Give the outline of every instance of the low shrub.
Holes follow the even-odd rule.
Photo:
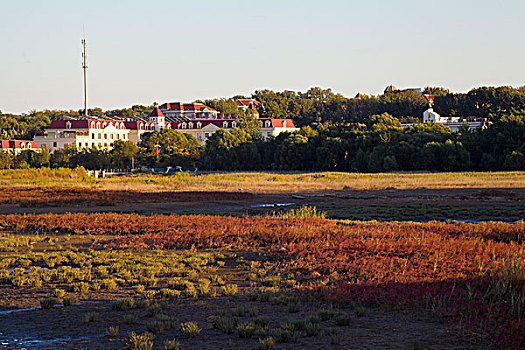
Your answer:
[[[274,338],[272,337],[265,337],[267,338],[262,339],[264,338],[259,339],[259,349],[262,350],[270,350],[274,348],[276,342]]]
[[[137,285],[135,286],[134,287],[134,291],[135,293],[140,295],[144,292],[145,288],[145,286],[143,285]]]
[[[184,322],[186,323],[181,323],[180,326],[181,335],[186,338],[193,338],[200,334],[201,330],[198,326],[196,322]]]
[[[225,316],[221,316],[214,320],[214,322],[213,327],[227,334],[233,334],[235,330],[236,324],[237,324],[236,319],[227,317]]]
[[[125,314],[123,320],[124,318],[124,323],[129,324],[136,324],[137,322],[137,317],[133,314]]]
[[[171,339],[173,340],[166,340],[164,344],[164,350],[179,350],[180,346],[180,343],[175,339]]]
[[[146,290],[145,292],[144,290],[142,294],[146,300],[153,300],[156,294],[156,291],[154,290]]]
[[[106,331],[107,336],[111,338],[113,338],[117,336],[119,331],[119,327],[117,326],[109,326],[107,330]]]
[[[237,327],[237,331],[240,338],[252,338],[253,335],[255,331],[256,327],[255,323],[251,322],[246,322],[248,323],[240,323]]]
[[[126,309],[127,305],[125,301],[123,300],[116,300],[111,302],[111,309],[115,311],[123,311]]]
[[[59,299],[61,299],[65,296],[66,292],[65,290],[59,289],[55,289],[54,292],[54,296]]]
[[[150,333],[146,332],[141,335],[138,335],[134,332],[132,332],[128,334],[128,339],[127,344],[130,350],[152,350],[153,348],[153,342],[154,336]]]
[[[344,314],[340,313],[336,315],[334,319],[336,325],[339,326],[347,326],[350,324],[351,318],[348,314]]]
[[[52,309],[58,302],[58,300],[54,298],[48,298],[40,301],[41,308],[44,309]]]
[[[89,323],[98,321],[99,319],[99,314],[95,312],[89,312],[85,314],[84,314],[83,318],[83,322],[85,323]]]
[[[227,296],[231,296],[236,294],[238,291],[238,286],[235,284],[230,284],[222,286],[222,291],[223,295]]]

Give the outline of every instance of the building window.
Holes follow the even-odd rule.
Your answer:
[[[92,139],[95,139],[95,134],[92,134]]]
[[[270,127],[270,121],[267,120],[265,123],[265,127],[268,128]]]
[[[104,121],[102,125],[103,127],[104,129],[107,125],[106,121],[105,123]]]
[[[272,137],[272,135],[273,137],[272,132],[267,132],[267,137]]]
[[[107,134],[104,134],[104,139],[107,139]]]
[[[237,123],[234,121],[232,121],[232,128],[233,128],[237,127]]]
[[[96,127],[98,129],[100,129],[100,122],[97,122]]]
[[[223,128],[228,128],[228,123],[229,122],[225,121],[223,123]]]
[[[186,127],[186,123],[185,122],[181,124],[183,125],[181,126],[184,130]]]
[[[201,122],[197,122],[197,127],[199,130],[202,126],[202,123]]]
[[[101,139],[101,134],[98,134],[98,139]]]
[[[53,147],[57,148],[55,147],[57,147],[57,142],[53,142]]]
[[[188,125],[189,129],[193,129],[193,123],[191,122],[190,121]]]
[[[25,143],[21,142],[23,143],[20,143],[20,148],[23,149],[25,148]]]
[[[66,129],[71,129],[71,122],[69,121],[67,122],[66,123]]]
[[[110,134],[110,139],[113,139],[113,134]]]
[[[211,135],[209,133],[205,133],[205,138],[207,138]]]
[[[90,127],[92,128],[95,128],[95,122],[91,122],[90,126],[91,125]]]
[[[27,144],[27,148],[30,149],[31,147],[31,143],[28,142]]]

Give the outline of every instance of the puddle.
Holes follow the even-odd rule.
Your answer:
[[[0,315],[6,315],[8,314],[21,312],[30,311],[38,310],[41,308],[39,307],[35,308],[27,308],[15,309],[0,311]],[[1,336],[1,332],[0,334]]]
[[[19,349],[23,350],[36,349],[49,349],[51,345],[53,349],[60,349],[59,344],[62,343],[68,343],[80,341],[89,340],[96,337],[102,337],[102,335],[91,337],[87,336],[75,338],[73,337],[67,337],[48,339],[39,339],[18,337],[16,336],[10,337],[7,335],[0,332],[0,347],[8,349]]]
[[[296,203],[269,203],[265,204],[257,204],[249,206],[252,208],[261,208],[274,207],[278,207],[294,205]]]
[[[24,273],[28,273],[32,271],[31,270],[30,268],[25,268],[24,271]],[[9,272],[12,272],[16,269],[14,268],[7,268],[6,270]]]

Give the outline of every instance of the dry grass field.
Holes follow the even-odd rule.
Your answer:
[[[326,172],[312,173],[288,173],[244,172],[192,174],[183,173],[172,176],[148,175],[136,175],[112,177],[104,179],[95,179],[86,175],[84,171],[80,169],[73,170],[65,169],[32,169],[28,170],[6,170],[0,171],[0,187],[13,185],[36,186],[94,187],[104,189],[128,189],[153,191],[174,190],[197,191],[235,191],[239,189],[254,193],[282,193],[317,192],[327,190],[341,190],[345,189],[364,190],[405,189],[491,188],[525,188],[525,172],[474,172],[452,173],[387,173],[369,174]]]

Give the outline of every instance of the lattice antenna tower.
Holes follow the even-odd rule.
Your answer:
[[[83,30],[83,39],[81,40],[82,48],[82,64],[83,72],[84,94],[84,116],[88,117],[87,102],[87,67],[88,69],[87,63],[86,44],[87,44],[85,36],[85,30]]]

